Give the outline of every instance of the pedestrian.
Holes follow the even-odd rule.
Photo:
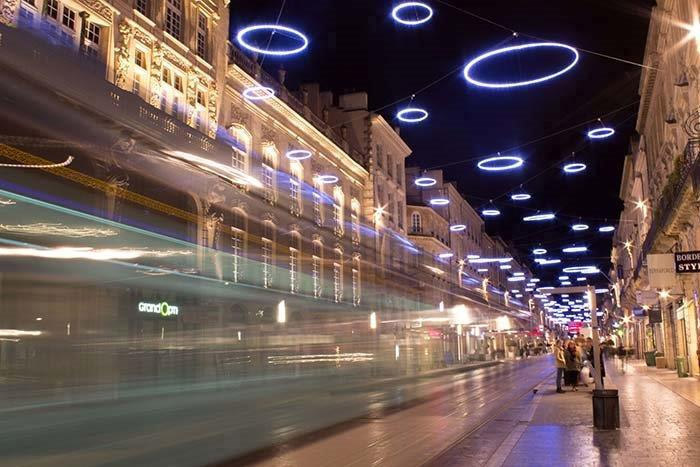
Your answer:
[[[590,364],[596,371],[600,371],[601,383],[604,387],[605,368],[602,349],[601,349],[599,356],[599,361],[595,363],[593,344],[592,338],[587,338],[587,347],[586,358],[590,363]]]
[[[569,341],[566,349],[564,353],[566,365],[565,380],[566,384],[572,386],[572,391],[578,391],[577,386],[580,374],[581,366],[581,358],[574,341]]]
[[[556,393],[562,393],[564,392],[561,386],[562,381],[564,378],[566,367],[566,362],[563,344],[561,340],[557,340],[555,346],[554,351],[556,366]]]

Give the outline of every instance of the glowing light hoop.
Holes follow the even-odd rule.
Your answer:
[[[293,150],[289,151],[286,153],[286,157],[291,160],[299,161],[307,159],[311,157],[312,157],[312,152],[307,150],[299,149],[301,150]]]
[[[275,93],[273,89],[268,87],[262,86],[254,86],[245,89],[242,94],[245,99],[252,101],[260,101],[269,99],[275,96]]]
[[[430,199],[429,203],[432,205],[437,206],[444,206],[448,204],[449,204],[449,199],[445,198],[432,198],[434,199]]]
[[[449,227],[450,231],[455,232],[459,232],[464,230],[468,227],[466,225],[462,224],[456,224]]]
[[[496,156],[479,161],[477,165],[480,169],[488,171],[502,171],[514,169],[522,166],[524,162],[522,158],[517,156]],[[494,162],[500,162],[503,161],[511,161],[511,164],[497,165],[488,165]]]
[[[575,173],[580,172],[586,169],[587,168],[586,164],[582,163],[568,163],[570,164],[566,164],[563,168],[563,171],[567,173]]]
[[[535,255],[542,255],[547,253],[547,250],[542,248],[537,248],[532,251],[532,253]]]
[[[587,133],[587,136],[592,139],[601,139],[609,137],[615,134],[615,130],[611,128],[607,127],[602,127],[604,128],[600,128],[592,130]]]
[[[577,253],[586,252],[588,251],[587,247],[583,246],[574,246],[572,247],[566,247],[561,250],[565,253]]]
[[[511,199],[515,201],[523,201],[531,199],[531,195],[526,193],[519,193],[511,195]]]
[[[425,3],[412,1],[413,2],[405,2],[398,5],[393,9],[391,15],[395,21],[401,24],[412,26],[422,24],[430,20],[433,15],[433,11],[431,7]],[[406,8],[410,8],[411,7],[415,7],[424,9],[427,13],[425,17],[414,20],[408,20],[404,19],[399,16],[399,12]]]
[[[261,24],[247,27],[240,30],[237,34],[237,42],[243,47],[251,51],[266,55],[284,56],[298,53],[304,50],[308,47],[309,41],[305,35],[295,29],[285,26],[270,24]],[[302,45],[294,49],[280,49],[276,50],[262,49],[251,44],[245,41],[245,36],[251,32],[259,31],[262,30],[267,30],[272,31],[273,35],[277,31],[281,31],[289,33],[297,37],[302,41]]]
[[[615,227],[613,226],[600,226],[598,230],[603,233],[611,232],[615,230]]]
[[[572,230],[577,231],[584,231],[589,229],[589,226],[586,224],[576,224],[572,225]]]
[[[423,187],[429,187],[434,185],[437,183],[436,179],[429,177],[422,177],[415,179],[414,183],[416,186]]]
[[[596,273],[600,271],[596,266],[590,265],[585,266],[576,266],[563,268],[561,272],[568,273],[578,273],[587,274],[595,272]]]
[[[555,215],[552,213],[547,213],[543,214],[540,214],[529,216],[524,217],[523,220],[525,222],[533,222],[540,221],[551,220],[555,218]]]
[[[574,48],[565,44],[552,42],[541,42],[501,48],[483,54],[470,61],[465,67],[463,71],[465,79],[470,83],[480,87],[497,88],[508,88],[524,86],[538,83],[552,79],[567,72],[575,66],[579,59],[578,51]],[[470,72],[475,65],[491,57],[516,51],[538,47],[547,47],[562,48],[570,51],[574,57],[571,63],[564,68],[554,73],[535,79],[517,82],[505,83],[492,83],[476,80],[470,76]]]
[[[320,184],[330,184],[337,183],[339,179],[337,176],[333,175],[319,175],[316,177],[316,181]]]
[[[396,118],[403,122],[410,123],[415,123],[420,122],[428,118],[428,112],[423,109],[415,107],[408,107],[403,109],[396,114]],[[419,116],[414,117],[406,116],[413,114],[418,114]]]
[[[500,215],[500,211],[496,209],[486,209],[482,211],[482,215],[487,216],[491,216],[491,217]]]

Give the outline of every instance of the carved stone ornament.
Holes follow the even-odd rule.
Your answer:
[[[163,58],[163,50],[159,43],[153,44],[151,55],[152,55],[150,72],[151,84],[151,91],[150,104],[155,107],[160,107],[161,93],[161,86]]]
[[[126,21],[122,21],[119,25],[119,29],[120,37],[118,45],[115,49],[116,62],[115,77],[115,84],[122,89],[128,89],[127,82],[131,62],[130,55],[131,42],[134,35],[134,30]]]
[[[210,87],[209,94],[207,102],[208,106],[208,113],[211,123],[209,126],[209,138],[216,138],[217,124],[217,110],[218,94],[215,88]]]
[[[2,5],[0,8],[0,23],[10,26],[14,24],[15,17],[19,4],[19,0],[3,0]]]
[[[241,111],[241,109],[235,105],[231,106],[230,120],[231,124],[236,124],[247,128],[249,125],[250,116],[248,113]]]
[[[152,37],[148,34],[145,33],[139,29],[136,28],[134,31],[134,37],[140,42],[145,45],[150,46],[151,46],[154,41]]]
[[[197,90],[199,82],[199,78],[197,71],[194,67],[190,67],[188,70],[187,96],[188,108],[187,121],[188,125],[194,127],[196,123],[195,119],[196,106]]]
[[[690,138],[694,140],[700,139],[700,109],[697,109],[690,113],[683,124],[683,129]]]
[[[274,145],[275,145],[276,136],[276,132],[272,129],[264,125],[262,125],[262,127],[261,131],[263,144]]]
[[[109,22],[111,22],[113,18],[113,12],[111,8],[105,3],[99,0],[79,0],[79,2],[89,8],[94,12]]]

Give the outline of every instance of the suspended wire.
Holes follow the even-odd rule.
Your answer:
[[[499,28],[512,32],[514,34],[532,38],[534,39],[551,42],[552,40],[525,33],[519,32],[509,27],[464,9],[451,4],[443,0],[434,0],[437,2],[451,8]],[[656,67],[610,55],[571,45],[572,47],[581,52],[587,53],[609,59],[636,66],[644,68],[658,70],[658,68]]]
[[[282,0],[282,3],[275,22],[275,26],[279,25],[279,22],[283,13],[284,8],[285,6],[286,0]],[[273,37],[276,32],[277,31],[273,30],[270,35],[267,45],[266,44],[265,50],[268,50],[271,44]],[[266,53],[265,55],[264,53],[261,59],[260,66],[262,66],[266,57]]]

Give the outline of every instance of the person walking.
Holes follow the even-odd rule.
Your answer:
[[[566,365],[565,381],[567,384],[572,386],[572,391],[578,391],[577,386],[580,374],[581,364],[581,358],[576,346],[575,342],[571,341],[570,340],[564,353]]]
[[[561,386],[562,381],[564,378],[566,367],[565,351],[561,340],[557,340],[555,346],[554,351],[556,366],[556,393],[562,393],[564,392]]]
[[[605,367],[603,357],[603,352],[601,348],[598,362],[595,362],[594,356],[593,343],[592,338],[587,338],[587,343],[586,360],[588,360],[594,371],[600,371],[601,381],[602,386],[604,387]]]

